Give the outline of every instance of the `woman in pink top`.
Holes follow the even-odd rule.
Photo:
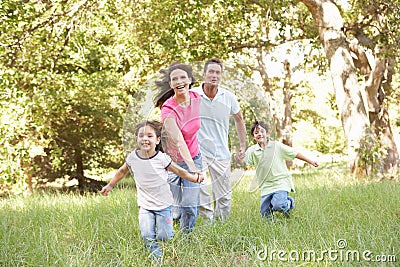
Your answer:
[[[202,160],[197,137],[197,132],[200,127],[200,95],[194,92],[189,91],[195,80],[193,76],[191,66],[183,64],[177,63],[171,65],[168,69],[164,69],[159,72],[165,76],[160,80],[156,81],[156,85],[160,90],[155,100],[155,106],[161,108],[161,114],[163,125],[163,146],[171,157],[178,165],[192,173],[200,173],[202,166],[201,164]],[[200,197],[200,191],[199,184],[194,183],[184,179],[170,172],[168,181],[174,198],[174,219],[180,219],[180,228],[186,233],[190,232],[194,226],[197,220]]]

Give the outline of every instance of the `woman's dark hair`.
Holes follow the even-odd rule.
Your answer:
[[[137,124],[135,130],[135,136],[137,137],[140,129],[146,126],[149,126],[154,129],[155,132],[157,137],[160,137],[160,141],[158,145],[157,144],[155,150],[158,151],[156,150],[163,152],[162,144],[161,139],[162,127],[163,127],[162,123],[159,122],[154,120],[148,121],[150,120],[145,120],[147,121],[143,121]]]
[[[251,136],[253,136],[253,134],[256,128],[261,127],[265,129],[267,133],[269,131],[269,127],[268,126],[265,122],[261,121],[255,121],[252,125],[250,133],[251,133]]]
[[[162,80],[157,80],[155,83],[156,87],[159,91],[157,95],[156,95],[154,99],[155,107],[157,107],[161,108],[164,102],[169,98],[174,95],[174,90],[169,86],[171,72],[178,69],[182,70],[186,72],[189,78],[191,78],[191,83],[189,86],[189,90],[196,81],[195,77],[193,75],[192,67],[189,65],[184,64],[177,62],[173,62],[169,67],[165,69],[161,69],[159,72],[163,75],[161,79]]]

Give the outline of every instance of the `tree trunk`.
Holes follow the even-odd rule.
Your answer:
[[[390,68],[389,60],[384,60],[376,59],[374,66],[369,74],[369,77],[366,83],[366,88],[369,111],[369,118],[371,126],[380,142],[381,148],[385,151],[385,155],[382,160],[381,172],[387,172],[399,166],[399,156],[396,144],[393,135],[390,123],[388,110],[385,106],[384,101],[386,97],[385,93],[382,88],[385,74],[391,71],[387,69]]]
[[[361,91],[357,81],[356,69],[353,62],[348,44],[345,39],[345,36],[342,30],[343,26],[342,18],[338,8],[332,1],[326,0],[299,0],[304,3],[310,11],[316,23],[319,33],[319,37],[323,45],[329,64],[334,87],[336,95],[336,100],[341,117],[342,124],[347,140],[347,147],[349,158],[350,172],[357,176],[363,176],[365,173],[359,165],[360,151],[359,149],[361,141],[365,136],[371,136],[370,126],[366,107],[363,100]]]
[[[32,163],[29,161],[31,160],[28,156],[28,159],[24,158],[21,158],[20,160],[20,164],[22,170],[23,170],[25,177],[26,175],[27,191],[24,192],[24,194],[29,195],[33,194],[32,174],[33,170]]]
[[[84,168],[83,163],[82,150],[80,146],[76,144],[75,149],[75,153],[74,158],[76,166],[76,177],[79,183],[79,186],[83,185],[84,181],[85,183],[84,174]]]
[[[399,155],[393,135],[390,123],[388,112],[384,101],[392,93],[391,85],[393,69],[393,60],[383,59],[380,58],[380,52],[378,49],[370,61],[363,49],[357,45],[354,44],[350,46],[351,51],[356,55],[354,62],[364,76],[366,81],[365,84],[365,91],[367,96],[369,120],[371,127],[374,131],[375,135],[379,141],[381,150],[385,152],[379,163],[379,171],[385,173],[399,166]]]
[[[284,64],[285,78],[283,90],[284,100],[284,118],[282,128],[283,128],[282,143],[283,143],[289,146],[293,146],[292,137],[292,111],[290,99],[291,99],[290,89],[291,85],[291,75],[290,64],[288,60],[286,60],[282,63]],[[293,161],[286,161],[286,164],[288,168],[292,168],[293,166]]]
[[[264,60],[262,54],[262,50],[260,49],[259,48],[257,57],[258,65],[257,69],[261,76],[262,77],[264,93],[266,94],[267,102],[268,104],[269,102],[269,113],[271,117],[271,121],[269,122],[273,124],[274,125],[270,125],[270,134],[272,129],[274,129],[276,135],[274,136],[277,140],[281,139],[282,135],[282,124],[280,119],[279,118],[279,109],[274,97],[269,81],[269,77],[267,72],[267,68],[264,64]]]

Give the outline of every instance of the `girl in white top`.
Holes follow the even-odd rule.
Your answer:
[[[137,200],[139,208],[139,225],[146,248],[160,261],[162,254],[157,241],[166,241],[171,239],[174,235],[172,221],[172,209],[173,199],[168,182],[168,171],[172,171],[177,175],[192,182],[201,183],[204,179],[201,173],[191,174],[184,169],[175,164],[167,154],[163,153],[160,145],[162,124],[155,121],[145,121],[138,124],[136,128],[136,135],[138,148],[129,154],[125,163],[121,166],[112,179],[107,185],[102,188],[101,193],[106,197],[115,184],[123,178],[130,170],[135,180],[137,189]]]

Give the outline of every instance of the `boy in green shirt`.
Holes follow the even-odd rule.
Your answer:
[[[256,121],[251,128],[251,132],[252,138],[258,143],[246,149],[245,160],[246,165],[251,165],[256,167],[256,175],[258,182],[258,186],[261,193],[261,206],[260,211],[262,216],[266,218],[271,218],[274,211],[282,212],[283,217],[288,217],[290,212],[294,207],[294,201],[292,197],[288,196],[288,192],[295,192],[291,174],[286,165],[286,160],[291,160],[297,158],[317,167],[318,163],[311,160],[293,148],[276,141],[269,141],[268,127],[264,122]]]

